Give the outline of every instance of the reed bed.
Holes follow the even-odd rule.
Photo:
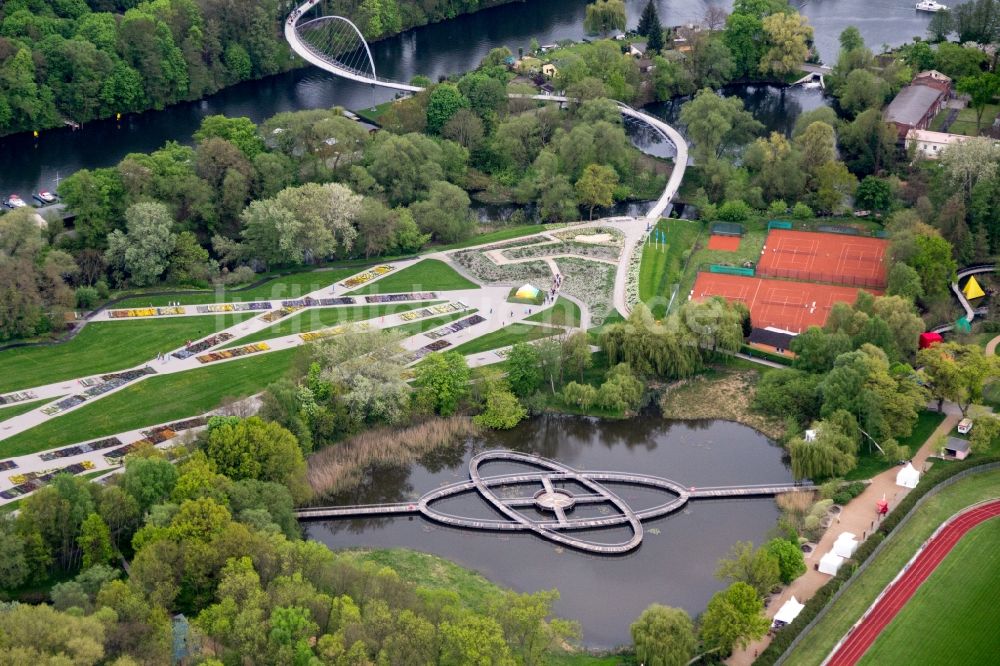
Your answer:
[[[328,447],[310,456],[308,463],[308,480],[317,498],[327,496],[352,489],[361,482],[365,470],[374,465],[388,465],[405,466],[439,447],[453,443],[456,439],[476,434],[479,430],[468,416],[454,416],[447,418],[435,418],[404,428],[385,427],[368,430],[353,437],[340,444]]]

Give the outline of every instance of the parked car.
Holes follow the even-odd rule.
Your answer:
[[[12,194],[3,202],[7,207],[13,209],[24,207],[27,205],[17,194]]]
[[[57,198],[54,194],[46,190],[43,190],[33,195],[33,198],[43,204],[50,204],[55,202]]]

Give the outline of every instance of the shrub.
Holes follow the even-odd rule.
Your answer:
[[[778,200],[772,201],[768,208],[768,216],[773,218],[780,217],[786,214],[788,209],[787,204],[784,200]]]
[[[709,221],[717,219],[718,209],[716,205],[707,203],[698,208],[698,215],[699,219]]]
[[[801,202],[795,204],[792,210],[792,216],[796,219],[803,220],[812,218],[814,215],[813,210],[807,205]]]
[[[835,503],[839,505],[843,506],[849,503],[854,497],[848,492],[843,490],[836,493],[832,498]]]
[[[98,291],[95,287],[87,286],[82,286],[77,288],[75,292],[76,306],[80,308],[92,308],[99,299]]]
[[[96,288],[99,299],[104,300],[108,298],[110,292],[108,284],[106,280],[100,278],[95,284],[95,288]]]
[[[723,203],[718,210],[717,217],[719,220],[731,222],[743,222],[750,218],[753,212],[750,206],[745,202],[741,200],[734,200]]]

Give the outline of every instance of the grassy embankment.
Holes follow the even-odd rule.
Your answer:
[[[639,283],[639,299],[651,307],[654,317],[659,319],[665,316],[673,285],[680,282],[684,265],[685,253],[693,247],[701,229],[701,222],[675,219],[661,219],[643,249],[640,266]],[[665,235],[665,242],[661,242],[658,231]]]
[[[192,317],[169,317],[89,323],[74,339],[64,343],[48,346],[21,347],[0,351],[0,393],[101,373],[122,370],[152,359],[160,352],[166,352],[182,346],[188,341],[206,336],[252,317],[256,313],[239,313],[228,315],[211,315]]]
[[[478,289],[479,285],[472,282],[462,276],[444,262],[433,259],[425,259],[415,264],[407,267],[349,293],[349,295],[361,295],[399,293],[438,290],[446,291],[451,290]]]
[[[980,501],[997,497],[1000,486],[1000,471],[993,470],[966,478],[930,497],[914,513],[909,522],[894,535],[883,550],[830,607],[827,613],[789,656],[787,663],[805,666],[815,666],[821,663],[836,643],[870,605],[878,594],[898,573],[919,547],[943,521],[965,507]],[[949,592],[959,599],[968,597],[961,592],[972,592],[964,588],[949,588]],[[909,650],[898,655],[901,660],[904,655],[923,654]],[[932,607],[936,618],[940,619],[937,607]],[[974,622],[973,626],[990,626]],[[984,565],[980,560],[973,568]],[[958,661],[954,663],[976,663]],[[932,661],[926,663],[945,663]]]
[[[501,348],[523,342],[529,342],[564,333],[565,329],[554,327],[542,326],[531,324],[515,323],[459,345],[453,350],[465,355],[469,355]]]

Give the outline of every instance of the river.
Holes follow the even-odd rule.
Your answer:
[[[247,116],[258,122],[278,112],[338,105],[357,109],[371,104],[373,97],[371,87],[340,80],[313,68],[302,69],[233,86],[203,100],[175,105],[165,110],[127,116],[121,123],[111,120],[88,123],[80,130],[58,129],[43,132],[37,140],[27,133],[0,140],[0,194],[19,193],[27,201],[37,189],[55,189],[57,181],[78,169],[112,166],[129,153],[153,151],[169,139],[187,143],[205,115]],[[398,80],[409,80],[419,73],[434,78],[473,69],[490,49],[504,44],[512,49],[529,46],[532,37],[542,44],[581,37],[585,0],[530,0],[497,7],[430,26],[415,29],[371,45],[377,73]],[[884,42],[895,46],[925,32],[930,14],[917,14],[913,8],[914,0],[810,0],[800,8],[816,28],[816,44],[825,62],[836,60],[838,34],[848,25],[858,25],[869,45],[877,51]],[[712,4],[729,10],[732,0],[657,0],[663,24],[676,25],[699,20]],[[645,0],[627,0],[630,27],[636,25]],[[795,107],[770,106],[772,112],[781,116],[784,123],[794,122]],[[379,90],[373,95],[376,102],[391,99],[391,92]]]
[[[307,537],[334,547],[407,547],[439,555],[485,575],[491,581],[524,592],[557,588],[562,596],[555,606],[556,615],[580,621],[586,646],[608,648],[630,642],[629,625],[648,605],[655,602],[684,608],[693,615],[702,611],[712,594],[726,585],[714,577],[716,563],[738,539],[762,543],[776,523],[779,511],[771,498],[743,500],[693,500],[678,514],[644,523],[645,535],[639,549],[623,557],[597,556],[560,548],[533,535],[510,536],[440,527],[419,517],[307,523]],[[371,470],[359,491],[336,499],[344,504],[408,501],[444,484],[468,478],[468,459],[484,449],[505,448],[532,452],[582,470],[600,470],[657,475],[691,486],[769,483],[787,483],[792,479],[781,448],[751,428],[725,421],[669,422],[650,412],[629,420],[613,421],[551,415],[529,420],[511,431],[491,433],[431,456],[408,468]],[[486,505],[474,497],[449,501],[447,512],[475,517],[491,516]],[[616,484],[611,488],[635,509],[654,503],[651,491]]]

